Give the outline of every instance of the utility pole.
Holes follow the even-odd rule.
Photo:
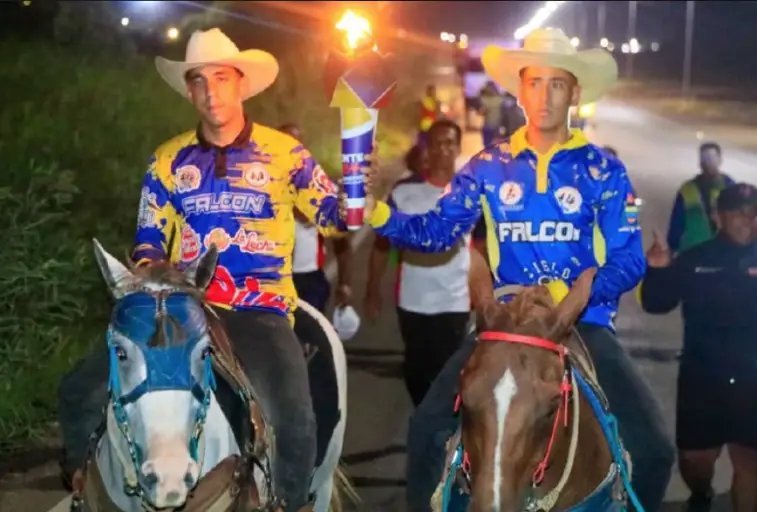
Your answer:
[[[686,18],[685,41],[685,48],[683,68],[682,93],[685,97],[689,94],[691,85],[692,60],[693,48],[693,36],[694,26],[695,2],[687,0],[686,3]]]
[[[597,3],[597,44],[602,38],[606,37],[605,29],[606,21],[606,2],[603,0]]]
[[[577,11],[578,18],[578,22],[577,35],[580,39],[581,46],[587,45],[589,37],[588,30],[588,19],[586,15],[587,11],[586,7],[583,2],[576,2],[575,6]]]
[[[629,3],[628,28],[628,34],[627,41],[629,45],[631,40],[636,36],[637,0],[631,0]],[[629,52],[626,56],[626,79],[632,79],[633,75],[633,64],[634,54],[630,52],[630,47]]]

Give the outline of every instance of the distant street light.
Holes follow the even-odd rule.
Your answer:
[[[169,40],[174,40],[178,39],[179,35],[179,30],[175,27],[171,27],[167,30],[166,34]]]
[[[570,41],[571,44],[574,48],[578,48],[580,44],[580,39],[577,37],[572,37]]]
[[[120,22],[123,27],[125,27],[129,25],[130,21],[128,17],[123,17]]]
[[[650,48],[652,52],[656,52],[659,51],[660,47],[660,44],[657,42],[653,42],[650,44]]]
[[[632,38],[629,42],[629,46],[630,52],[631,54],[635,54],[639,53],[641,49],[641,45],[640,44],[636,38]]]
[[[630,52],[630,48],[628,43],[623,43],[621,47],[621,51],[623,54],[627,54]]]
[[[600,46],[603,48],[607,48],[609,45],[610,44],[608,39],[606,37],[602,37],[600,41]]]

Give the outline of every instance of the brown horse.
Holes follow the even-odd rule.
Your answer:
[[[572,369],[578,370],[588,384],[601,396],[588,352],[574,330],[574,324],[588,302],[595,269],[586,270],[576,281],[568,296],[556,306],[546,286],[525,287],[507,304],[496,302],[488,267],[478,252],[472,251],[471,289],[476,305],[479,341],[461,376],[462,445],[465,449],[470,489],[470,511],[567,510],[594,501],[584,510],[622,510],[625,502],[622,480],[596,412],[578,385]]]

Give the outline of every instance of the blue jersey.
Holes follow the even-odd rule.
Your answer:
[[[396,246],[422,252],[440,252],[448,250],[464,235],[470,232],[482,215],[485,220],[489,260],[496,286],[542,284],[553,280],[563,280],[570,286],[583,271],[591,267],[598,267],[588,307],[580,320],[612,328],[620,296],[637,285],[645,272],[646,264],[642,246],[636,196],[624,166],[620,161],[589,142],[579,130],[575,130],[568,142],[539,157],[526,140],[525,128],[521,128],[506,142],[486,148],[474,157],[454,179],[433,210],[423,215],[406,215],[379,203],[370,221],[373,227]]]

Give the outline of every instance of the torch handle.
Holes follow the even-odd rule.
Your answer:
[[[343,181],[343,191],[346,196],[346,223],[349,231],[356,231],[362,228],[365,199],[364,174],[362,169],[368,166],[367,156],[372,154],[378,118],[378,111],[374,109],[362,108],[341,108],[342,169]]]

